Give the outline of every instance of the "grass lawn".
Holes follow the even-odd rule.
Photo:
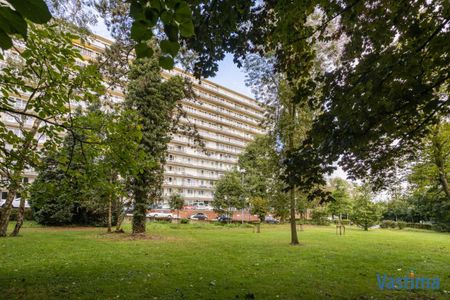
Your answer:
[[[0,238],[0,299],[128,299],[132,298],[151,299],[257,299],[450,299],[450,234],[420,231],[401,230],[374,230],[366,232],[356,228],[348,228],[346,236],[336,236],[334,227],[307,227],[299,235],[302,245],[295,248],[289,245],[289,229],[287,225],[264,225],[260,234],[253,233],[251,228],[234,228],[210,225],[194,225],[148,224],[149,239],[136,240],[125,234],[104,234],[104,228],[44,228],[28,223],[18,238]],[[436,291],[387,291],[378,289],[376,273],[405,277],[412,268],[418,277],[440,277],[441,289]]]

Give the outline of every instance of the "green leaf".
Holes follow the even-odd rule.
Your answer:
[[[178,27],[172,24],[164,24],[164,32],[165,32],[167,36],[170,41],[177,42],[178,40]]]
[[[183,37],[190,37],[194,35],[195,33],[194,25],[193,24],[191,20],[190,22],[188,22],[180,24],[180,35]]]
[[[130,7],[130,16],[135,20],[144,19],[143,9],[142,5],[138,2],[136,1],[132,1]]]
[[[176,56],[178,52],[180,47],[179,43],[170,41],[168,40],[164,40],[160,42],[160,44],[161,50],[165,53],[169,54],[173,57],[175,57]]]
[[[149,40],[153,35],[152,31],[148,28],[146,23],[141,20],[137,20],[139,21],[134,21],[131,28],[131,38],[135,41],[137,42]]]
[[[162,8],[161,1],[159,0],[150,0],[149,3],[150,1],[150,6],[155,9],[159,11],[157,12],[160,12]]]
[[[173,19],[173,14],[168,11],[163,11],[160,16],[161,19],[165,26],[166,25],[172,23]]]
[[[148,58],[153,56],[153,49],[150,47],[145,43],[138,43],[135,48],[136,54],[138,58],[143,58],[147,57]]]
[[[16,33],[21,35],[25,38],[27,34],[27,23],[19,13],[7,7],[0,7],[0,28],[8,34],[16,34]]]
[[[146,8],[144,12],[145,18],[147,22],[148,22],[151,27],[155,26],[158,20],[159,14],[159,13],[156,9],[150,8]]]
[[[159,58],[159,65],[163,68],[167,70],[168,70],[172,69],[174,65],[174,61],[172,57],[166,56],[162,56],[160,57]]]
[[[14,7],[16,11],[26,18],[35,23],[43,24],[49,21],[52,17],[46,4],[43,0],[8,0],[9,3]]]
[[[175,11],[174,17],[177,22],[181,23],[192,22],[192,13],[190,8],[187,3],[184,2],[180,4],[180,5]]]
[[[12,47],[12,41],[10,37],[3,31],[0,28],[0,48],[6,50]],[[3,59],[3,57],[0,58],[1,59]]]

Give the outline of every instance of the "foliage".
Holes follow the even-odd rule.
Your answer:
[[[123,208],[120,199],[127,195],[125,178],[136,173],[137,162],[140,158],[136,149],[141,136],[140,131],[132,125],[133,116],[127,111],[109,113],[100,109],[98,105],[89,106],[85,112],[78,112],[72,120],[76,127],[72,135],[66,136],[63,147],[48,152],[44,165],[41,169],[38,177],[33,184],[31,190],[31,203],[37,221],[42,224],[62,225],[67,224],[108,224],[107,219],[112,218],[112,211],[108,211],[108,205],[115,211],[121,212]]]
[[[250,198],[249,205],[250,203],[250,213],[258,216],[261,222],[263,222],[267,213],[269,209],[269,204],[267,200],[267,199],[257,196]]]
[[[181,77],[175,76],[163,82],[157,59],[139,59],[134,62],[129,74],[128,92],[125,101],[127,108],[136,111],[138,118],[137,124],[142,132],[142,138],[139,143],[138,152],[142,154],[138,167],[139,172],[130,177],[130,187],[134,201],[133,224],[133,233],[145,233],[146,211],[150,203],[159,200],[161,195],[161,186],[163,179],[163,166],[167,152],[167,145],[170,140],[170,135],[176,126],[178,118],[175,114],[179,100],[190,96]]]
[[[403,221],[398,221],[397,224],[398,228],[401,230],[403,229],[407,226],[407,222]]]
[[[190,220],[186,218],[182,218],[180,221],[181,224],[189,224]]]
[[[343,179],[339,178],[331,179],[331,183],[333,190],[331,194],[334,200],[328,204],[328,209],[331,214],[337,216],[341,219],[343,214],[349,215],[351,213],[352,205],[351,199],[349,191],[349,183]]]
[[[380,227],[383,228],[387,229],[388,228],[395,228],[397,227],[397,223],[396,221],[388,220],[384,220],[380,223]]]
[[[354,208],[352,213],[350,216],[351,221],[362,228],[367,231],[370,226],[376,225],[380,218],[381,213],[377,204],[372,201],[372,194],[369,186],[366,184],[359,188],[359,190],[354,201]]]
[[[182,195],[178,194],[174,194],[170,196],[169,201],[170,208],[174,210],[180,210],[183,208],[184,204],[184,199]]]
[[[413,222],[426,221],[431,221],[442,230],[450,231],[450,202],[448,182],[450,171],[449,154],[450,156],[450,123],[444,122],[433,128],[431,133],[425,138],[420,149],[416,155],[416,161],[410,171],[408,178],[409,188],[408,192],[404,197],[404,203],[402,207],[406,207],[407,218],[402,220]]]
[[[349,39],[339,65],[327,75],[323,97],[319,105],[326,105],[324,113],[316,120],[311,134],[324,160],[330,163],[340,158],[340,164],[351,176],[358,177],[370,176],[375,187],[381,187],[383,183],[394,177],[396,168],[402,165],[402,157],[413,155],[424,134],[430,131],[430,125],[437,123],[441,115],[448,115],[450,106],[448,104],[450,58],[444,54],[450,51],[448,40],[450,33],[447,29],[450,5],[449,1],[409,1],[405,2],[379,1],[375,3],[371,1],[349,1],[321,2],[322,8],[327,17],[324,23],[339,16],[340,21],[339,34]]]
[[[23,170],[38,167],[43,151],[50,151],[58,146],[62,140],[61,136],[63,132],[73,133],[74,125],[72,121],[73,108],[83,102],[87,104],[98,100],[98,95],[103,93],[100,75],[94,67],[77,65],[77,60],[82,60],[81,54],[73,47],[72,40],[77,37],[54,26],[40,27],[30,24],[27,40],[23,50],[15,48],[16,54],[10,52],[0,78],[0,111],[16,121],[18,125],[17,130],[11,131],[2,120],[0,124],[0,139],[3,145],[0,150],[0,171],[3,179],[1,183],[2,187],[9,191],[7,200],[2,209],[2,215],[0,223],[0,236],[4,236],[13,199],[17,193],[23,194],[23,207],[26,195],[26,186],[22,183]],[[15,232],[16,235],[21,225],[19,220]],[[19,94],[24,99],[12,98]]]
[[[28,35],[28,25],[27,20],[37,24],[43,24],[48,22],[51,18],[51,16],[47,6],[44,0],[4,0],[0,6],[0,48],[4,50],[10,49],[13,45],[12,38],[19,35],[26,40]],[[4,58],[3,57],[0,52],[0,59]]]
[[[327,206],[319,206],[313,209],[311,219],[312,217],[312,224],[317,225],[328,225],[330,224],[330,220],[328,219],[329,215],[330,214],[328,209]]]
[[[224,174],[217,182],[215,186],[215,191],[213,203],[213,207],[215,212],[220,213],[225,213],[228,215],[232,215],[231,208],[243,208],[245,204],[245,198],[244,191],[241,180],[242,180],[241,174],[237,170],[233,170]]]

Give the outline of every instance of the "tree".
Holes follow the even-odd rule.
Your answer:
[[[372,194],[370,186],[366,184],[359,188],[359,190],[354,201],[354,208],[350,218],[356,225],[361,227],[367,231],[369,227],[373,226],[379,221],[381,214],[377,205],[372,200]]]
[[[235,208],[239,209],[244,207],[245,204],[244,191],[241,181],[241,175],[237,170],[233,170],[224,174],[217,182],[215,186],[215,191],[213,203],[213,207],[215,212],[225,214],[231,217],[233,213],[231,209]]]
[[[414,155],[421,139],[431,130],[430,126],[437,123],[440,117],[449,113],[448,103],[450,59],[446,54],[450,49],[447,41],[450,33],[447,29],[450,5],[448,1],[408,1],[403,3],[388,1],[331,1],[321,4],[326,16],[324,24],[334,18],[339,18],[339,33],[349,38],[339,64],[327,75],[323,97],[318,104],[327,107],[316,120],[311,135],[324,160],[330,163],[340,158],[340,164],[353,178],[370,177],[375,187],[382,187],[385,182],[394,177],[395,169],[402,166],[401,157]]]
[[[66,135],[62,147],[47,152],[43,165],[39,169],[39,174],[31,188],[31,197],[30,203],[38,222],[45,224],[96,224],[107,225],[110,233],[113,220],[113,208],[120,212],[123,208],[120,199],[127,195],[125,179],[136,172],[136,162],[139,158],[139,154],[136,150],[141,136],[139,129],[133,126],[133,116],[130,112],[124,111],[120,114],[116,111],[112,113],[100,109],[100,103],[88,106],[84,111],[80,110],[71,118],[75,127],[71,135]],[[120,214],[116,217],[116,221],[120,218]]]
[[[150,202],[158,200],[161,195],[163,176],[163,166],[167,152],[167,145],[170,140],[170,135],[175,129],[177,123],[176,110],[179,100],[190,96],[189,92],[185,87],[185,82],[181,77],[175,76],[165,81],[162,80],[161,73],[157,60],[153,59],[139,59],[135,61],[130,70],[129,77],[128,91],[125,101],[128,108],[136,111],[138,118],[138,125],[141,129],[142,137],[137,150],[143,155],[138,166],[139,172],[130,178],[130,186],[134,202],[134,207],[132,229],[134,234],[140,234],[145,233],[146,211]]]
[[[3,69],[0,79],[0,111],[15,120],[19,126],[18,131],[10,131],[4,122],[0,122],[0,139],[3,145],[0,149],[0,173],[2,177],[2,187],[8,190],[8,196],[1,210],[0,223],[0,235],[5,237],[13,200],[19,192],[22,196],[19,211],[23,216],[26,192],[22,179],[24,170],[35,167],[39,163],[42,151],[54,148],[61,142],[61,134],[65,132],[71,134],[73,128],[72,117],[72,107],[77,105],[81,102],[88,103],[98,100],[98,95],[103,93],[100,74],[91,66],[82,67],[76,64],[77,59],[82,60],[81,54],[72,46],[72,40],[76,37],[70,33],[66,33],[55,27],[36,27],[30,23],[27,41],[24,50],[15,49],[18,59],[11,58]],[[19,217],[14,232],[14,236],[18,234],[23,218]],[[23,99],[15,98],[11,95],[22,95]],[[45,139],[42,147],[37,147]]]
[[[428,219],[434,222],[439,229],[446,230],[450,230],[449,222],[450,218],[450,202],[448,186],[450,167],[449,159],[450,153],[450,123],[443,121],[432,128],[432,132],[423,140],[420,150],[416,155],[417,159],[416,163],[412,166],[408,177],[409,189],[409,194],[406,198],[414,210],[418,212],[418,217],[424,219]]]
[[[184,204],[184,199],[182,195],[178,194],[172,194],[169,199],[169,204],[171,209],[173,210],[177,210],[177,220],[179,223],[179,210],[181,210],[183,208]]]
[[[347,218],[350,213],[352,208],[351,198],[349,192],[349,186],[348,182],[343,179],[339,178],[335,178],[330,181],[332,186],[333,190],[331,194],[334,200],[328,204],[328,208],[331,214],[338,217],[341,224],[343,214],[347,215]]]
[[[262,223],[265,219],[266,214],[269,209],[269,204],[267,200],[267,199],[257,196],[256,197],[250,198],[250,208],[251,214],[257,215],[260,220]]]

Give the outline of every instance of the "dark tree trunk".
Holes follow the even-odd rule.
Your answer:
[[[146,230],[146,211],[147,209],[145,193],[140,190],[140,186],[135,189],[134,197],[135,199],[135,204],[133,213],[132,228],[132,234],[145,234]]]
[[[290,191],[290,217],[291,237],[291,245],[298,245],[299,243],[297,232],[297,229],[295,215],[296,210],[295,207],[295,192],[293,187]]]
[[[298,245],[299,243],[298,239],[296,222],[295,215],[296,211],[295,190],[295,186],[292,186],[290,190],[290,195],[289,193],[290,201],[290,216],[291,238],[291,245]],[[288,150],[291,151],[294,149],[294,134],[293,129],[290,129],[290,131],[288,135]],[[292,106],[290,108],[290,118],[293,125],[295,123],[296,109],[296,104],[292,102]]]
[[[25,209],[25,199],[22,197],[20,201],[19,211],[18,212],[16,224],[14,229],[12,233],[11,232],[11,236],[17,236],[23,224]]]
[[[12,203],[16,195],[16,190],[12,189],[8,191],[8,193],[7,198],[3,206],[2,206],[0,218],[0,237],[5,237],[7,234],[7,230],[9,222],[10,215],[12,210]]]

